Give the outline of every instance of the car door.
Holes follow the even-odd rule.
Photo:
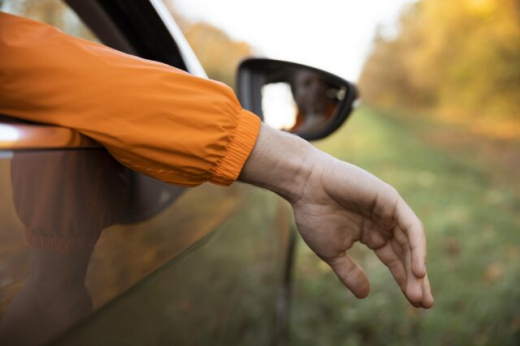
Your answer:
[[[274,194],[239,183],[227,188],[207,184],[189,189],[165,184],[121,166],[100,145],[72,130],[24,122],[1,115],[0,124],[0,345],[33,345],[52,344],[65,345],[120,344],[129,345],[268,344],[283,340],[293,239],[289,229],[289,210],[287,204]],[[52,0],[32,3],[36,5],[48,4],[53,16],[59,12],[68,24],[115,48],[138,56],[163,62],[201,76],[204,72],[173,20],[160,1],[70,1],[66,4]],[[19,4],[32,4],[28,1],[4,1],[2,10],[32,9]],[[38,17],[41,13],[20,13]]]

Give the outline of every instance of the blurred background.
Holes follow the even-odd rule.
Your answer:
[[[396,187],[425,223],[428,241],[428,270],[437,305],[429,312],[410,308],[387,271],[372,254],[360,247],[354,248],[353,255],[367,271],[372,283],[372,293],[366,300],[358,301],[342,286],[329,269],[301,242],[298,249],[291,314],[291,345],[520,345],[520,1],[516,0],[358,0],[286,1],[220,0],[165,0],[209,76],[234,87],[236,66],[243,58],[254,55],[303,63],[329,71],[354,82],[359,86],[363,103],[339,131],[314,145],[341,159],[359,165]],[[51,0],[5,1],[33,17],[40,17],[70,33],[92,39],[93,35],[75,19],[59,1]]]
[[[396,187],[423,220],[427,231],[429,258],[427,262],[437,305],[430,311],[420,311],[410,307],[386,270],[371,253],[359,247],[355,249],[355,256],[368,273],[372,283],[372,293],[365,301],[358,301],[343,288],[331,272],[303,243],[299,244],[291,316],[291,343],[299,345],[520,345],[520,2],[516,0],[327,1],[246,1],[176,0],[168,3],[176,17],[182,17],[183,29],[210,77],[233,85],[235,67],[241,58],[252,54],[299,62],[330,71],[357,83],[363,104],[338,132],[315,145],[335,156],[363,167]]]
[[[235,66],[241,58],[252,54],[307,64],[335,73],[358,84],[363,104],[339,131],[315,145],[335,156],[363,167],[396,187],[416,211],[426,226],[429,253],[428,266],[437,305],[431,311],[420,311],[410,307],[386,270],[371,253],[358,246],[354,254],[367,271],[372,283],[372,293],[365,301],[358,301],[342,286],[331,272],[303,243],[299,244],[291,316],[291,343],[298,345],[520,345],[520,2],[516,0],[327,1],[243,1],[177,0],[168,3],[175,16],[184,18],[183,29],[210,77],[233,85]]]

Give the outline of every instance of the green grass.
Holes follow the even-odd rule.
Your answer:
[[[396,187],[425,224],[428,243],[428,270],[436,302],[435,307],[427,312],[409,307],[390,275],[372,254],[360,247],[354,248],[353,255],[367,271],[372,284],[372,291],[367,299],[359,301],[343,287],[327,267],[301,242],[299,247],[291,316],[291,344],[296,345],[520,345],[520,206],[520,172],[494,168],[496,161],[483,158],[475,159],[475,154],[479,149],[479,142],[475,141],[471,150],[452,150],[449,145],[441,146],[425,140],[423,135],[432,129],[442,132],[442,125],[387,115],[362,107],[334,136],[315,144],[320,148],[343,160],[359,165]]]

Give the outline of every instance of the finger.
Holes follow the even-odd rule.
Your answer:
[[[396,209],[396,217],[399,226],[407,236],[412,254],[412,274],[418,278],[423,278],[426,274],[426,243],[423,226],[421,222],[409,206],[401,199]]]
[[[401,261],[404,263],[404,251],[402,247],[399,243],[395,236],[390,239],[390,243],[394,251]]]
[[[423,290],[423,295],[422,306],[427,309],[431,308],[434,304],[434,299],[432,294],[428,276],[426,275],[424,279]]]
[[[403,263],[400,258],[395,252],[390,242],[388,242],[385,246],[375,251],[376,254],[383,264],[387,266],[392,274],[395,280],[403,292],[405,292],[406,286],[407,278],[405,270]]]
[[[423,279],[415,277],[412,273],[412,253],[410,249],[405,249],[405,268],[407,276],[407,281],[406,285],[405,294],[408,299],[414,306],[419,307],[419,305],[422,300],[422,293]],[[396,228],[396,232],[402,232],[400,228]]]
[[[392,233],[393,228],[396,223],[395,212],[397,203],[402,199],[399,194],[394,188],[387,184],[388,189],[383,193],[377,194],[376,201],[373,208],[373,214],[375,215],[377,222],[385,233]]]
[[[358,298],[365,298],[369,294],[370,286],[368,279],[363,269],[346,254],[344,254],[331,260],[326,261],[331,267],[342,283]]]
[[[406,277],[406,283],[403,289],[403,293],[409,302],[415,307],[419,308],[420,305],[416,298],[413,298],[414,292],[422,291],[422,284],[416,283],[417,279],[411,272],[411,250],[409,246],[407,237],[398,226],[394,228],[394,236],[391,240],[392,247],[400,257],[402,262],[405,269]],[[415,296],[419,296],[416,293]]]
[[[402,252],[403,258],[406,251],[411,251],[408,238],[405,233],[401,230],[399,226],[395,226],[397,227],[394,227],[393,235],[395,240]]]

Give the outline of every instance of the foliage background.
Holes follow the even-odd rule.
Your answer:
[[[470,130],[507,138],[518,138],[520,126],[520,27],[520,2],[515,0],[423,0],[411,5],[403,12],[399,23],[398,34],[394,37],[386,37],[382,27],[375,39],[372,53],[367,60],[359,82],[364,101],[380,108],[432,113],[451,122],[464,122]]]

